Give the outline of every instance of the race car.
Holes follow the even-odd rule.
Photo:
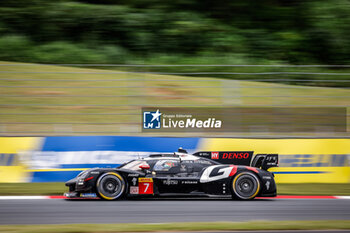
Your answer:
[[[95,168],[86,170],[82,172],[75,178],[67,181],[65,185],[69,187],[69,192],[64,194],[68,199],[73,198],[101,198],[107,200],[116,200],[126,197],[145,197],[177,195],[205,195],[209,196],[218,195],[222,196],[229,195],[234,199],[249,200],[253,199],[258,196],[267,196],[271,197],[276,196],[276,186],[273,173],[266,171],[271,167],[278,166],[278,154],[260,154],[253,156],[253,151],[236,151],[199,152],[191,154],[180,148],[178,152],[170,153],[152,154],[145,158],[141,158],[129,161],[116,168]]]

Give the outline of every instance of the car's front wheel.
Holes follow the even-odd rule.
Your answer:
[[[233,178],[232,183],[232,195],[233,199],[237,199],[244,200],[254,199],[258,194],[260,190],[260,183],[259,179],[254,173],[250,172],[246,171],[248,172],[243,172],[238,174]]]
[[[97,182],[96,187],[98,195],[102,198],[106,200],[114,200],[118,199],[123,196],[125,189],[125,182],[122,176],[119,174],[115,172],[109,172],[100,176]]]

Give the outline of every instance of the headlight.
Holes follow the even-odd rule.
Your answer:
[[[78,185],[83,185],[84,183],[84,178],[80,178],[79,180],[78,178]]]

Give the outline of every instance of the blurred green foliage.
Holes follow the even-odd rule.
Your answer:
[[[202,63],[239,64],[273,64],[277,63],[298,64],[348,64],[350,60],[350,0],[303,1],[281,0],[248,0],[244,1],[230,0],[215,1],[209,0],[183,0],[173,1],[151,0],[51,0],[0,0],[0,60],[31,62],[54,63],[163,63],[179,64]]]

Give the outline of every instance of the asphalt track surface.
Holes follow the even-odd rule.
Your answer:
[[[164,198],[162,199],[125,200],[117,201],[87,200],[67,200],[59,199],[37,200],[0,200],[0,224],[53,224],[86,223],[150,223],[173,222],[197,222],[220,221],[243,221],[266,220],[350,220],[350,200],[338,199],[287,199],[240,201],[233,201],[229,199],[208,199],[198,198],[184,199]]]

